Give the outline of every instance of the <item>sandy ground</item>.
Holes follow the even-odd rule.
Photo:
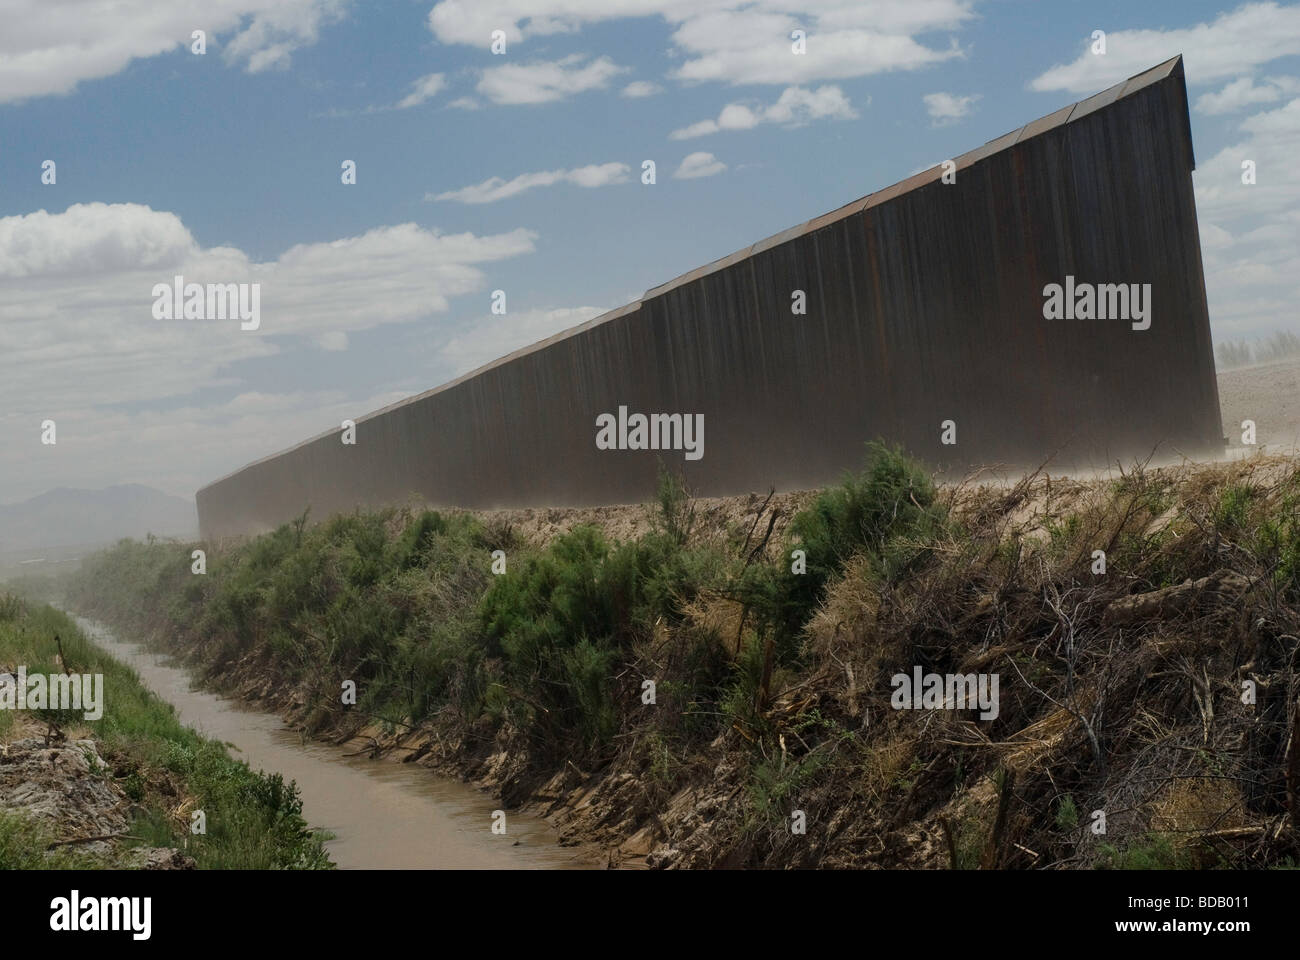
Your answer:
[[[1241,452],[1242,422],[1247,419],[1255,421],[1257,442],[1271,453],[1294,453],[1300,450],[1300,357],[1269,364],[1239,368],[1220,372],[1218,378],[1224,433],[1229,440],[1229,450]]]
[[[527,541],[542,545],[580,523],[594,524],[602,528],[610,538],[620,541],[636,539],[654,528],[658,509],[649,503],[585,508],[527,508],[474,512],[490,523],[507,523]],[[778,542],[788,520],[816,497],[816,491],[796,491],[774,494],[769,501],[767,494],[752,493],[733,497],[693,499],[694,514],[690,523],[692,536],[707,538],[724,537],[737,530],[749,536],[753,545],[761,542],[767,533],[769,520],[772,524],[772,536]]]

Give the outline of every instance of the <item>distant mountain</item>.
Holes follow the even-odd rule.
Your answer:
[[[0,556],[12,558],[15,553],[62,546],[111,543],[124,537],[143,539],[149,532],[161,537],[197,537],[197,516],[195,503],[140,484],[126,484],[95,490],[59,488],[18,503],[0,506]]]

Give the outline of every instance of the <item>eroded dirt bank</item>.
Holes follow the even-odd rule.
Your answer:
[[[130,833],[128,815],[133,803],[117,779],[105,773],[112,771],[111,752],[107,758],[99,741],[91,736],[47,738],[48,730],[35,724],[22,724],[28,728],[0,744],[0,809],[38,822],[49,834],[48,844],[50,851],[68,850],[122,869],[193,869],[195,861],[178,848],[146,846],[124,847],[119,840]]]

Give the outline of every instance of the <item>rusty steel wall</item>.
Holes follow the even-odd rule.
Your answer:
[[[943,184],[937,167],[651,290],[640,300],[512,355],[451,383],[358,420],[356,445],[343,445],[338,429],[245,468],[197,492],[201,531],[206,538],[261,532],[310,508],[313,516],[418,497],[435,507],[574,506],[645,501],[653,494],[658,458],[683,472],[694,493],[705,496],[826,485],[862,463],[865,441],[887,437],[939,469],[962,469],[977,465],[1100,465],[1158,454],[1198,456],[1221,451],[1222,434],[1191,176],[1194,163],[1181,58],[957,157],[956,183]],[[596,417],[622,405],[631,412],[704,414],[704,457],[690,462],[679,452],[597,450]],[[1079,282],[1152,284],[1151,329],[1136,332],[1125,320],[1044,320],[1044,287],[1069,275]],[[793,290],[807,292],[807,316],[791,315]],[[944,420],[956,422],[956,446],[939,443]]]

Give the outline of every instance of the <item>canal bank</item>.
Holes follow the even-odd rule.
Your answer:
[[[306,739],[275,715],[193,687],[191,676],[167,657],[121,639],[101,623],[76,616],[76,622],[93,643],[138,673],[145,686],[176,708],[180,721],[207,737],[227,743],[233,755],[255,768],[277,773],[297,784],[303,803],[303,816],[312,826],[334,835],[324,846],[332,859],[341,868],[448,869],[562,869],[592,866],[572,849],[558,846],[554,829],[538,818],[505,810],[505,833],[493,833],[493,813],[501,804],[469,785],[439,775],[420,765],[372,760],[345,747]]]

